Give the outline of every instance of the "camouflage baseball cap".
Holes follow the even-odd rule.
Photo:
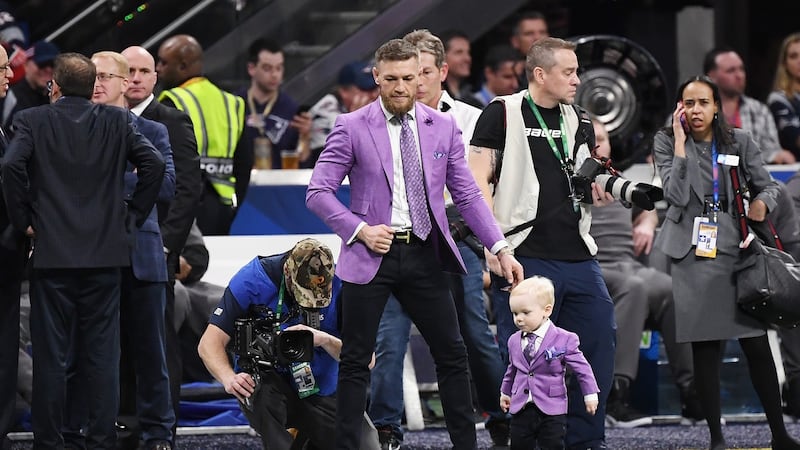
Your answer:
[[[314,239],[308,239],[300,240],[291,251],[284,266],[284,273],[287,285],[300,307],[307,308],[322,308],[328,306],[331,302],[334,271],[332,252],[326,245]]]

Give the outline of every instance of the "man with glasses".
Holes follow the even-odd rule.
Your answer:
[[[2,126],[7,127],[12,124],[14,114],[21,110],[36,106],[45,105],[49,103],[47,84],[53,78],[53,63],[56,57],[60,53],[58,47],[47,41],[38,41],[26,51],[28,59],[24,67],[24,79],[13,86],[3,104],[2,117]]]

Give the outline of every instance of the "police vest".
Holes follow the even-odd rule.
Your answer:
[[[206,78],[195,78],[193,81],[161,93],[158,101],[169,98],[177,108],[187,113],[191,118],[201,160],[201,168],[224,203],[230,205],[235,204],[235,177],[233,173],[233,159],[235,150],[244,128],[244,100],[217,87]]]

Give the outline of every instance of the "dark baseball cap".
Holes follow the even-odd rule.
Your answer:
[[[339,72],[338,83],[341,86],[355,86],[362,90],[369,91],[374,90],[377,86],[372,74],[372,66],[371,62],[355,61],[344,66]]]
[[[59,48],[53,43],[46,41],[36,41],[26,52],[27,57],[32,60],[37,64],[41,64],[53,62],[60,52]]]

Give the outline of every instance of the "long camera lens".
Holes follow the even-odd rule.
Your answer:
[[[663,199],[663,189],[646,183],[636,183],[623,178],[606,174],[600,174],[596,176],[595,181],[614,197],[626,201],[646,210],[653,210],[655,207],[655,203]]]

